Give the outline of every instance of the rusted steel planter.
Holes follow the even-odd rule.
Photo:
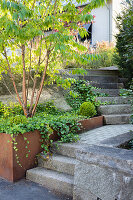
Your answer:
[[[103,126],[103,116],[96,116],[98,117],[94,117],[92,118],[79,121],[79,122],[81,125],[80,124],[80,129],[79,133],[83,133],[82,132],[97,128]]]
[[[42,151],[41,146],[41,135],[39,131],[35,130],[35,131],[22,134],[20,134],[16,137],[17,147],[18,151],[17,152],[19,159],[20,162],[23,167],[19,166],[16,159],[16,153],[14,149],[14,145],[13,145],[11,136],[9,135],[10,134],[0,133],[0,177],[2,177],[8,180],[13,182],[18,180],[24,177],[27,170],[36,166],[37,162],[36,161],[36,155],[40,153]],[[103,125],[103,116],[98,116],[100,117],[96,117],[79,121],[81,125],[80,124],[81,131],[80,129],[80,133],[84,131],[90,130],[101,126]],[[60,137],[56,131],[53,131],[53,134],[49,137],[54,141],[60,139]],[[26,147],[26,141],[24,141],[24,137],[26,137],[29,142],[27,150],[25,147]],[[30,150],[28,158],[27,159],[26,155],[29,149]]]
[[[19,159],[20,162],[23,167],[20,167],[17,162],[16,157],[16,153],[14,149],[14,145],[13,145],[11,137],[9,134],[1,133],[0,134],[0,176],[10,181],[15,181],[20,179],[25,176],[25,173],[27,169],[33,168],[36,164],[36,155],[41,152],[41,140],[40,142],[41,136],[38,130],[33,132],[29,132],[22,134],[24,135],[20,134],[16,137],[17,147],[18,151],[17,152]],[[26,147],[26,141],[24,141],[24,137],[26,137],[29,142],[28,147],[28,149],[24,148]],[[28,158],[26,158],[26,153],[27,155],[28,150],[30,150],[30,153],[28,153]]]

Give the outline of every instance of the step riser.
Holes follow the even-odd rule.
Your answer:
[[[83,79],[87,81],[94,81],[100,83],[118,83],[118,77],[116,76],[88,76],[84,75],[86,76],[79,76],[79,79]]]
[[[129,105],[108,105],[106,106],[101,106],[98,108],[98,112],[102,114],[103,115],[118,114],[127,114],[131,113],[131,106]]]
[[[94,69],[96,70],[86,69],[87,75],[88,76],[119,76],[119,70],[102,70],[98,69],[100,70],[96,69],[98,70]],[[66,73],[67,74],[72,74],[72,70],[70,69],[62,70],[62,69],[58,71],[62,74]]]
[[[51,177],[46,177],[38,174],[32,173],[29,171],[27,171],[27,176],[25,177],[29,180],[42,185],[43,186],[55,192],[59,192],[57,193],[65,195],[70,196],[72,197],[73,193],[73,183],[70,183],[63,181],[58,180]]]
[[[97,97],[96,100],[102,102],[100,103],[114,104],[112,105],[117,104],[130,104],[130,98],[118,97]]]
[[[47,169],[49,169],[60,172],[65,173],[70,175],[74,175],[75,164],[62,162],[57,160],[53,160],[52,157],[50,160],[46,161],[44,161],[40,158],[39,160],[38,158],[38,165],[39,167],[43,167]]]
[[[120,89],[124,87],[122,83],[98,83],[90,82],[90,84],[94,87],[104,89]]]
[[[114,117],[110,115],[111,116],[104,116],[104,122],[106,125],[110,125],[125,124],[129,124],[130,122],[130,116],[118,116],[120,117],[116,116]]]
[[[108,95],[109,96],[119,96],[120,92],[119,89],[94,89],[95,92],[104,93]]]

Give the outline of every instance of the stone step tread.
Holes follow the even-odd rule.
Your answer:
[[[109,96],[119,96],[120,92],[120,89],[99,89],[97,88],[92,90],[96,91],[94,92],[104,93],[108,95]]]
[[[121,107],[124,108],[128,108],[126,107],[131,108],[131,104],[119,104],[115,105],[111,104],[112,105],[100,105],[100,108],[114,108],[112,107],[117,108],[119,107],[120,109]]]
[[[76,159],[64,156],[56,154],[54,155],[53,155],[49,158],[48,162],[50,160],[61,162],[65,163],[76,164]],[[43,157],[45,160],[45,156],[44,155],[40,156]],[[43,160],[41,161],[46,162],[48,161]]]
[[[103,115],[105,117],[109,116],[116,117],[129,116],[130,118],[131,114],[130,112],[130,114],[126,114],[126,112],[124,115],[124,113],[122,114],[115,114]]]
[[[62,173],[57,172],[52,170],[48,170],[41,167],[36,167],[38,168],[35,168],[28,170],[27,171],[26,177],[27,179],[40,184],[46,187],[47,188],[60,193],[65,195],[72,196],[73,192],[73,189],[74,177],[70,175]]]
[[[53,152],[59,155],[65,156],[68,157],[75,158],[76,157],[75,153],[76,149],[80,148],[79,147],[79,144],[77,143],[61,143],[55,142],[54,144],[53,142],[52,150]]]
[[[96,100],[101,102],[102,103],[108,103],[112,105],[113,103],[113,105],[116,104],[130,104],[130,102],[131,98],[129,97],[118,96],[116,97],[97,97]]]
[[[116,105],[110,104],[112,105],[102,105],[99,107],[127,107],[125,106],[131,107],[131,104],[125,104],[127,103],[124,104],[120,104]]]
[[[102,75],[97,76],[99,75],[86,75],[84,76],[79,76],[79,79],[83,79],[87,81],[94,81],[100,83],[104,83],[102,82],[107,83],[111,83],[109,82],[114,83],[118,83],[118,76],[116,76],[112,75],[114,76]]]
[[[105,82],[100,83],[97,81],[92,81],[88,82],[91,83],[89,84],[95,87],[101,89],[99,88],[104,89],[120,89],[124,88],[124,87],[123,83],[103,83]]]
[[[74,175],[74,171],[76,163],[77,163],[76,159],[60,155],[55,155],[51,156],[48,160],[44,160],[43,157],[45,158],[46,157],[42,156],[38,159],[38,166],[43,167],[47,169],[49,169],[64,173],[72,175]]]
[[[64,182],[68,183],[73,184],[73,176],[67,174],[61,173],[51,170],[45,169],[41,167],[37,167],[32,169],[31,169],[27,171],[27,174],[31,174],[38,175],[43,178],[46,177],[58,180],[62,182]]]

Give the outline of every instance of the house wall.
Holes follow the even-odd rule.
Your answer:
[[[95,21],[95,23],[93,23],[92,28],[92,45],[93,45],[97,42],[105,41],[109,41],[110,39],[110,29],[109,27],[111,23],[110,24],[109,18],[110,20],[109,14],[109,10],[110,6],[108,3],[108,6],[104,6],[93,10],[92,11],[91,13],[96,16]]]
[[[96,16],[95,21],[95,22],[92,27],[92,45],[94,45],[98,40],[98,42],[105,41],[114,42],[115,44],[115,36],[118,32],[118,30],[116,26],[116,18],[118,14],[122,12],[123,6],[122,2],[124,1],[122,0],[113,0],[109,2],[111,3],[106,4],[104,7],[102,7],[92,10],[92,14]]]

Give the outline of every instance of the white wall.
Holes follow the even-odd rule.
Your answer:
[[[108,41],[110,40],[109,36],[110,38],[110,34],[109,32],[110,28],[109,27],[111,23],[109,21],[109,10],[110,6],[109,4],[106,6],[102,7],[92,10],[92,12],[91,13],[96,16],[95,21],[95,23],[93,23],[92,28],[92,42],[93,46],[97,41],[99,42],[104,41]]]

